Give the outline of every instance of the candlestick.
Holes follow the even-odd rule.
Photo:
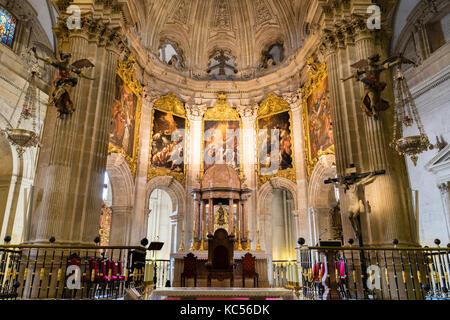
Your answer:
[[[204,240],[203,236],[204,230],[204,226],[202,225],[201,240],[200,246],[199,250],[205,250],[204,245]]]
[[[250,251],[251,250],[250,246],[249,231],[248,229],[247,231],[247,243],[246,250]]]
[[[257,251],[261,251],[260,240],[260,235],[259,237],[260,233],[260,232],[261,231],[257,230],[257,245],[256,249]]]
[[[181,245],[179,249],[181,251],[185,251],[184,240],[184,222],[183,220],[182,232],[182,236]]]
[[[241,239],[240,230],[238,230],[238,250],[243,250],[241,243]]]

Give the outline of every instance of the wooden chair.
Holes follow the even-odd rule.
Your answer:
[[[217,279],[221,281],[230,278],[230,286],[234,287],[234,276],[233,272],[234,264],[234,236],[230,236],[225,229],[217,229],[213,236],[208,234],[208,261],[205,266],[206,266],[208,272],[207,281],[207,286],[210,287],[212,279]]]
[[[255,266],[256,258],[250,253],[246,253],[242,258],[242,268],[243,272],[242,277],[242,284],[244,288],[245,286],[245,278],[253,278],[254,280],[254,287],[258,287],[259,274],[255,271]]]
[[[185,281],[186,283],[186,278],[194,278],[194,287],[196,287],[197,283],[197,257],[194,256],[194,254],[190,253],[185,257],[184,258],[184,270],[181,274],[181,286],[184,287],[186,286]]]

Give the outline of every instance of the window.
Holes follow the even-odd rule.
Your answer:
[[[15,33],[16,25],[16,19],[7,11],[1,7],[0,8],[0,41],[4,44],[11,47],[13,42]]]
[[[164,42],[160,47],[159,51],[160,57],[159,55],[160,60],[173,67],[178,70],[183,70],[184,68],[184,61],[182,57],[182,53],[178,46],[175,44]]]

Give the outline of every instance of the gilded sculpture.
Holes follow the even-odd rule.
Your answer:
[[[76,109],[73,103],[70,90],[78,84],[78,76],[89,80],[93,80],[95,79],[85,75],[83,70],[95,67],[89,59],[81,59],[71,63],[72,57],[71,53],[66,53],[60,52],[55,56],[51,49],[40,43],[36,42],[32,50],[36,59],[40,60],[49,65],[53,66],[57,71],[57,76],[54,83],[54,89],[51,95],[49,105],[54,106],[57,108],[60,117],[72,114]],[[45,58],[38,55],[36,47],[37,47],[46,53],[47,57]]]

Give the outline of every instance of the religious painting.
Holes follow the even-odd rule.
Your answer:
[[[0,8],[0,42],[10,47],[11,47],[13,42],[15,33],[16,25],[16,19],[7,11],[1,7]]]
[[[294,150],[293,143],[292,120],[289,104],[282,98],[270,93],[263,102],[259,105],[257,121],[258,171],[258,185],[260,186],[273,177],[283,177],[295,182],[296,180],[294,166]]]
[[[289,168],[293,168],[293,158],[292,160],[293,149],[291,137],[290,120],[289,112],[288,111],[276,114],[264,118],[258,119],[259,145],[259,152],[260,170],[262,174],[276,174],[278,170],[284,170]]]
[[[237,174],[239,174],[240,167],[239,148],[240,125],[239,121],[204,121],[204,172],[215,164],[227,164],[231,167],[236,170]]]
[[[186,119],[182,118],[170,113],[155,110],[153,117],[153,126],[151,154],[151,163],[154,168],[167,169],[177,172],[184,172],[184,151]]]
[[[185,154],[186,134],[188,123],[186,116],[186,112],[183,104],[172,92],[164,96],[160,97],[153,105],[149,163],[147,181],[157,176],[166,175],[172,176],[184,186],[185,180]]]
[[[137,150],[139,135],[139,128],[141,108],[141,96],[142,88],[135,76],[136,69],[135,65],[136,61],[132,56],[125,61],[119,61],[119,68],[116,75],[115,81],[114,98],[112,108],[112,118],[110,130],[110,136],[108,153],[121,153],[125,155],[125,159],[130,167],[132,175],[135,176],[137,157]]]
[[[119,75],[116,75],[116,80],[113,109],[113,124],[111,130],[110,140],[113,145],[124,150],[127,155],[131,157],[133,156],[134,137],[135,129],[135,120],[137,104],[137,97],[125,83]]]
[[[328,154],[334,154],[334,141],[332,123],[332,106],[331,106],[325,62],[319,63],[312,59],[308,59],[307,64],[309,66],[308,79],[303,88],[303,98],[305,133],[307,140],[306,146],[307,150],[307,168],[309,178],[315,164],[320,156]]]
[[[203,159],[201,163],[201,170],[200,175],[203,176],[204,172],[215,164],[226,164],[233,168],[241,178],[243,174],[240,148],[242,136],[241,131],[241,119],[238,112],[228,104],[226,93],[219,92],[217,95],[217,101],[213,108],[208,109],[204,114],[203,123],[202,139],[203,143]]]

